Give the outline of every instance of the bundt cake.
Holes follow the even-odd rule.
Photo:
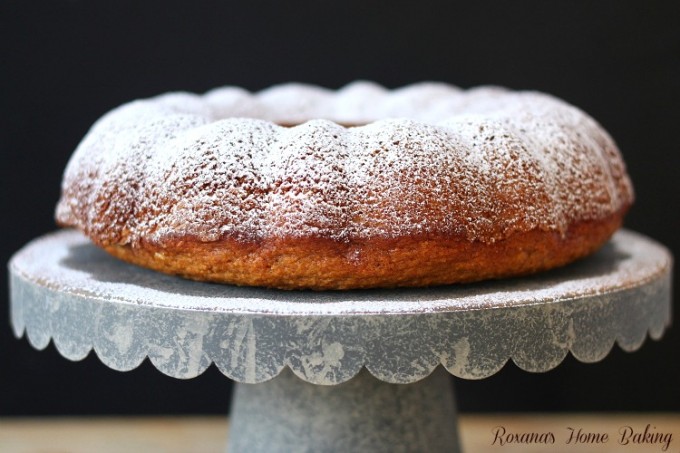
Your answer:
[[[356,82],[334,91],[303,84],[285,84],[254,93],[233,87],[218,88],[203,95],[172,93],[123,105],[97,121],[75,151],[65,171],[56,217],[60,225],[78,228],[94,242],[118,258],[149,268],[198,280],[289,289],[339,289],[438,285],[522,275],[560,266],[592,253],[612,236],[633,201],[633,189],[620,154],[613,140],[594,120],[580,110],[547,94],[483,87],[465,90],[442,83],[420,83],[391,91],[370,82]]]

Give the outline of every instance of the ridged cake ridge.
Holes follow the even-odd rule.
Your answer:
[[[80,144],[65,171],[62,197],[57,208],[57,221],[96,235],[103,244],[161,243],[184,236],[208,242],[229,236],[252,242],[267,237],[321,236],[341,241],[379,237],[446,234],[489,244],[517,232],[536,230],[564,233],[570,223],[600,219],[629,205],[634,195],[619,152],[609,135],[587,114],[553,97],[535,92],[515,92],[492,86],[466,90],[440,83],[420,83],[391,91],[371,82],[356,82],[336,91],[308,85],[288,84],[253,93],[234,87],[223,87],[204,94],[172,93],[123,105],[98,120]]]

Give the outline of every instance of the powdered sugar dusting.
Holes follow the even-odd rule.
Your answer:
[[[518,231],[540,230],[563,232],[575,221],[604,218],[632,201],[632,188],[616,145],[597,123],[581,111],[548,95],[486,87],[464,90],[441,83],[423,83],[390,91],[371,82],[356,82],[336,91],[292,83],[253,93],[234,87],[219,88],[203,95],[172,93],[120,106],[98,121],[79,145],[66,170],[57,215],[58,221],[104,238],[107,243],[163,242],[164,238],[188,235],[210,242],[229,235],[246,239],[316,235],[342,240],[438,233],[458,235],[472,241],[494,242]]]

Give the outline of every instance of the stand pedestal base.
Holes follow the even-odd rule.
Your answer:
[[[348,382],[332,386],[322,386],[304,382],[287,369],[271,381],[258,384],[237,384],[232,405],[228,453],[285,452],[449,452],[456,453],[460,452],[455,405],[451,377],[443,368],[439,367],[429,377],[412,384],[391,384],[380,381],[364,370]]]

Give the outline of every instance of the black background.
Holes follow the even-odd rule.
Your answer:
[[[384,2],[356,1],[326,2],[194,1],[51,1],[0,2],[0,128],[1,208],[0,261],[5,263],[25,242],[54,229],[53,210],[58,197],[61,174],[69,156],[92,122],[107,110],[130,100],[174,90],[201,92],[228,83],[256,91],[281,82],[300,81],[336,88],[356,79],[370,79],[392,88],[423,80],[439,80],[467,87],[487,83],[550,92],[586,110],[606,127],[620,145],[636,187],[637,201],[625,225],[660,241],[679,253],[678,228],[680,97],[680,9],[677,2],[566,1]],[[135,371],[124,373],[109,370],[93,355],[76,364],[61,358],[51,345],[44,351],[34,351],[25,339],[15,340],[9,327],[6,278],[0,285],[0,415],[138,413],[225,413],[232,384],[212,367],[197,379],[182,381],[164,376],[146,362]],[[479,381],[456,381],[462,411],[557,410],[561,411],[680,410],[680,334],[676,325],[660,342],[647,341],[638,353],[626,354],[616,347],[602,363],[585,365],[570,357],[553,371],[541,374],[525,373],[510,363],[494,377]]]

